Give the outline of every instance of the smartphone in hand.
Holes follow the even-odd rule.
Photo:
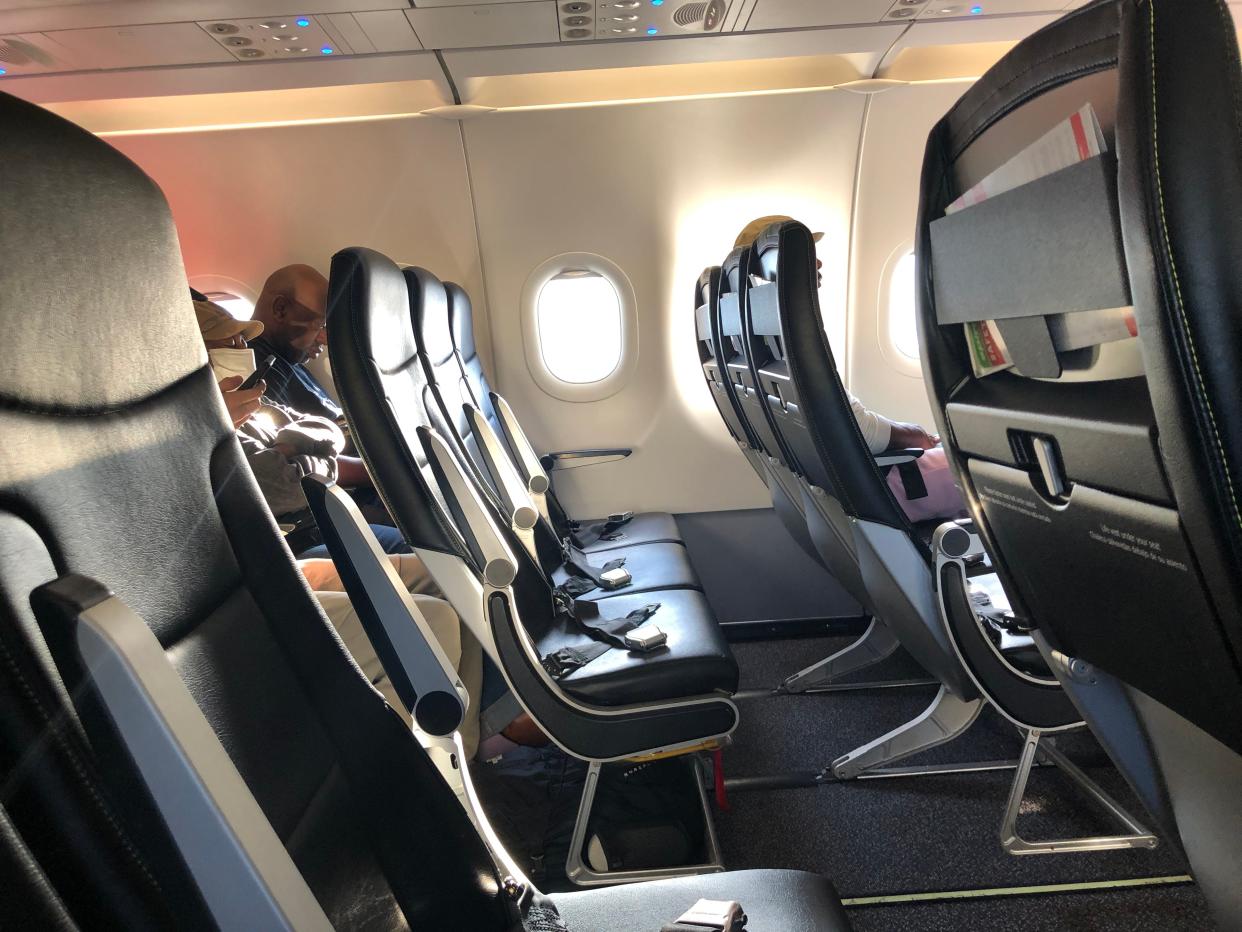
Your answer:
[[[239,386],[238,391],[244,391],[253,388],[259,381],[264,379],[276,361],[275,355],[270,355],[261,362],[253,373]]]

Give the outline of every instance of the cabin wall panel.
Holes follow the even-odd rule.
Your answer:
[[[869,408],[896,420],[932,425],[932,416],[919,362],[900,356],[889,341],[886,276],[898,256],[912,250],[919,196],[918,187],[923,155],[929,131],[969,87],[970,81],[897,87],[871,96],[862,144],[852,239],[847,383],[854,394]]]
[[[241,282],[256,294],[272,270],[293,262],[310,264],[326,274],[333,254],[345,246],[369,246],[399,261],[425,266],[443,278],[458,281],[470,291],[479,309],[481,346],[487,351],[486,311],[470,195],[458,123],[426,117],[391,120],[112,137],[108,141],[133,159],[158,182],[168,198],[177,224],[188,275],[223,275]]]
[[[495,113],[464,123],[491,308],[497,381],[541,450],[629,446],[637,453],[622,462],[557,473],[558,490],[574,514],[600,514],[624,508],[693,512],[763,507],[768,495],[726,432],[702,378],[694,342],[692,290],[701,269],[726,257],[737,231],[752,217],[788,213],[825,232],[823,313],[837,351],[843,350],[851,198],[864,97],[839,90],[799,93]],[[520,298],[528,275],[546,259],[566,252],[592,252],[616,262],[628,274],[637,298],[639,359],[633,376],[618,394],[595,402],[566,402],[544,393],[528,370],[522,337]]]

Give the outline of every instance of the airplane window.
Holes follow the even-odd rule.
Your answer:
[[[614,372],[621,361],[623,336],[621,300],[614,285],[604,276],[589,270],[569,270],[556,275],[544,284],[537,298],[537,324],[538,340],[544,365],[554,377],[566,383],[579,384],[599,382]]]
[[[888,329],[891,342],[898,352],[911,359],[918,361],[920,354],[915,302],[915,254],[911,252],[905,255],[893,266],[888,291]]]
[[[215,291],[205,292],[207,298],[220,306],[235,318],[242,320],[248,320],[253,316],[254,302],[242,296],[227,292]]]

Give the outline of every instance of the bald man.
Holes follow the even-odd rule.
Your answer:
[[[277,360],[266,376],[268,387],[265,398],[307,416],[316,416],[339,422],[342,409],[305,366],[305,362],[319,357],[326,349],[326,333],[328,280],[310,265],[294,264],[279,268],[269,276],[255,305],[253,318],[263,324],[263,333],[249,344],[259,363],[271,355]],[[344,486],[360,490],[355,498],[370,522],[377,524],[393,525],[371,488],[371,480],[360,459],[345,454],[337,458],[339,482]]]
[[[341,417],[341,409],[323,387],[305,367],[304,363],[320,356],[326,348],[326,316],[328,281],[311,266],[298,264],[282,267],[269,276],[255,305],[253,318],[263,324],[262,335],[250,343],[258,362],[273,354],[278,360],[267,378],[269,399],[306,415],[324,417],[335,421]]]

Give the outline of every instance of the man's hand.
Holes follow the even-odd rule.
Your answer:
[[[217,383],[235,429],[245,423],[261,406],[261,398],[266,389],[266,384],[262,379],[253,387],[244,391],[238,390],[245,379],[241,376],[231,376]]]
[[[906,423],[893,423],[891,430],[891,435],[888,450],[911,449],[932,449],[940,443],[939,437],[929,433],[926,429],[919,425]]]

